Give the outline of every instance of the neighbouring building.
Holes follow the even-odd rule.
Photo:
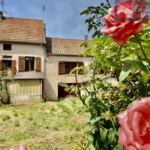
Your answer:
[[[46,43],[45,36],[45,25],[42,20],[26,19],[18,18],[4,17],[2,12],[0,10],[0,71],[7,71],[8,76],[12,76],[13,78],[13,82],[10,82],[8,79],[6,83],[10,96],[11,102],[14,103],[22,103],[35,102],[40,101],[41,98],[42,100],[44,79],[45,77],[44,72],[45,47]]]
[[[69,74],[69,73],[73,68],[83,66],[87,66],[92,62],[94,57],[92,56],[87,57],[79,56],[84,50],[84,47],[80,47],[81,44],[85,42],[91,42],[87,40],[87,36],[85,36],[85,40],[68,39],[54,38],[46,38],[46,42],[47,42],[46,46],[46,50],[47,56],[45,60],[45,95],[47,99],[54,100],[59,100],[63,99],[67,100],[72,98],[72,95],[71,95],[64,91],[64,88],[59,85],[59,83],[65,83],[69,85],[72,85],[76,83],[75,77],[74,73],[70,75]],[[82,74],[79,70],[77,73],[78,82],[81,84],[83,80],[89,79],[89,77],[85,78],[82,77]]]

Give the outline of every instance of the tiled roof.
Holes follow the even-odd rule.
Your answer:
[[[16,18],[4,17],[2,22],[1,20],[0,23],[0,41],[8,41],[25,42],[42,43],[46,43],[45,38],[44,28],[43,21],[41,20],[28,19]]]
[[[81,44],[85,42],[85,40],[69,39],[53,38],[46,38],[46,43],[47,41],[46,47],[47,53],[50,54],[66,55],[78,55],[84,51],[84,47],[80,47]],[[92,41],[88,40],[88,43]]]

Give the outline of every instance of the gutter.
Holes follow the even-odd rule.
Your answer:
[[[15,77],[12,79],[45,79],[45,77]]]
[[[8,42],[21,43],[25,43],[38,44],[46,44],[46,41],[45,43],[43,42],[36,42],[24,41],[14,41],[4,40],[0,40],[0,42]]]
[[[75,57],[73,56],[78,57],[84,57],[84,55],[78,56],[80,55],[75,55],[63,54],[53,54],[47,53],[47,56],[71,56]],[[85,56],[88,57],[95,57],[91,55],[89,56]]]

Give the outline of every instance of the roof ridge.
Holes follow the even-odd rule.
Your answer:
[[[86,41],[83,39],[74,39],[62,38],[49,37],[46,37],[46,39],[50,39],[49,38],[54,39],[58,39],[71,40],[75,40]],[[91,41],[93,40],[89,40],[87,41]]]
[[[18,19],[22,19],[33,20],[44,21],[42,20],[36,19],[24,18],[11,17],[5,17],[4,15],[4,18],[9,18]]]

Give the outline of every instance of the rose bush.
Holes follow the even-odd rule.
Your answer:
[[[86,111],[90,113],[91,117],[86,123],[88,125],[87,132],[92,135],[93,141],[93,145],[96,150],[97,146],[100,150],[124,150],[123,146],[128,150],[150,150],[150,141],[149,139],[150,133],[149,129],[150,125],[150,102],[150,98],[145,98],[140,101],[135,101],[136,99],[140,99],[143,97],[148,97],[150,94],[150,84],[149,80],[150,76],[150,54],[149,52],[150,44],[149,45],[150,38],[149,34],[150,30],[150,22],[148,22],[147,14],[144,11],[147,3],[143,0],[132,0],[132,7],[133,18],[124,18],[124,21],[116,20],[115,16],[117,13],[115,8],[117,5],[122,13],[119,17],[127,17],[121,8],[125,8],[120,6],[123,4],[118,4],[109,9],[108,10],[108,14],[101,19],[105,22],[105,26],[100,30],[103,34],[101,38],[95,38],[90,44],[84,43],[80,46],[84,45],[87,50],[81,54],[86,56],[90,55],[94,55],[94,61],[90,64],[89,69],[93,71],[93,75],[90,80],[82,88],[87,91],[87,95],[81,96],[80,92],[81,88],[77,89],[78,94],[83,104],[87,108],[81,109]],[[107,77],[103,80],[102,77],[97,75],[99,72],[99,68],[111,68],[112,66],[111,76]],[[110,85],[104,84],[104,80],[108,79],[115,76],[121,84],[120,86],[115,88]],[[139,14],[144,17],[135,16]],[[131,108],[129,108],[132,102],[133,102]],[[104,4],[102,3],[99,5],[104,6]],[[126,6],[130,7],[131,3]],[[89,11],[85,11],[87,15]],[[97,16],[97,12],[95,12],[95,16]],[[121,125],[121,133],[119,129]],[[119,142],[120,145],[118,145],[118,138]],[[125,110],[122,114],[121,112]],[[101,13],[102,11],[98,11]]]
[[[118,115],[117,116],[121,129],[118,143],[126,148],[126,150],[150,150],[150,97],[146,97],[148,98],[142,98],[139,102],[139,100],[134,101],[129,109],[126,110]]]
[[[123,45],[128,41],[129,37],[133,35],[138,33],[143,30],[143,26],[142,23],[147,23],[148,21],[147,13],[143,12],[147,3],[145,1],[141,0],[134,0],[134,4],[131,5],[135,6],[132,8],[133,14],[133,18],[134,16],[137,17],[132,19],[134,20],[129,21],[123,20],[125,21],[117,21],[115,16],[117,12],[116,11],[116,5],[115,5],[111,8],[108,9],[108,15],[107,15],[102,18],[101,18],[105,24],[105,25],[100,31],[100,32],[105,34],[113,38],[113,41],[120,45]],[[138,16],[142,16],[143,17],[138,17]],[[124,19],[124,14],[123,17]],[[142,6],[141,4],[142,2]]]

